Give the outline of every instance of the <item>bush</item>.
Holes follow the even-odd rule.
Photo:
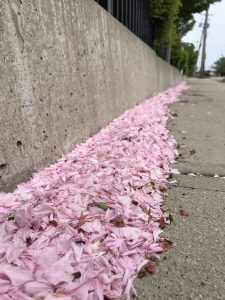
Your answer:
[[[216,75],[221,76],[225,76],[225,57],[223,56],[215,62],[213,68],[216,74]]]

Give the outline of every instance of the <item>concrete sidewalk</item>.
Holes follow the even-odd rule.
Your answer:
[[[169,128],[180,145],[179,151],[181,156],[176,166],[182,174],[176,177],[177,185],[169,188],[169,195],[165,202],[165,209],[169,209],[175,221],[165,229],[164,235],[177,245],[162,256],[160,261],[157,265],[157,270],[155,274],[136,281],[136,287],[138,292],[139,300],[150,299],[168,300],[181,299],[225,299],[225,177],[225,156],[225,83],[220,83],[214,80],[206,79],[202,80],[192,79],[189,82],[191,86],[191,90],[184,94],[180,102],[172,105],[172,110],[177,113],[177,117],[170,124]],[[179,213],[180,208],[185,208],[190,213],[189,217],[182,217]],[[189,176],[191,172],[198,176]],[[219,174],[220,178],[214,176]]]

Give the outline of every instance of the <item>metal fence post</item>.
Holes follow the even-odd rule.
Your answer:
[[[150,20],[149,0],[94,0],[98,3],[110,13],[118,20],[146,43],[151,46],[153,45],[154,35],[154,27]]]

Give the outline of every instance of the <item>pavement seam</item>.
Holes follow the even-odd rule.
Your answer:
[[[199,190],[212,192],[216,192],[225,193],[225,190],[221,191],[216,189],[214,189],[200,188],[187,186],[179,185],[175,186],[172,187],[174,188],[182,188],[195,190]]]
[[[214,176],[218,174],[208,173],[203,173],[199,174],[201,173],[196,173],[196,174],[191,171],[190,172],[186,172],[180,173],[180,175],[187,176],[192,176],[189,174],[193,174],[196,175],[192,177],[201,177],[205,178],[203,177],[210,178],[216,178],[214,179],[219,178],[223,178],[224,180],[225,176],[224,174],[222,175],[217,175],[220,177],[215,176],[217,177]]]

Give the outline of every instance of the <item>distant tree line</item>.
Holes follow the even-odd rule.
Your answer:
[[[220,0],[150,0],[150,15],[151,21],[154,25],[155,29],[155,34],[154,47],[159,56],[165,49],[169,49],[171,54],[171,64],[178,68],[179,70],[183,70],[184,74],[188,76],[192,76],[195,70],[195,66],[197,62],[198,53],[195,49],[194,45],[190,43],[186,43],[182,42],[182,37],[189,31],[193,29],[195,22],[193,15],[195,13],[199,13],[206,10],[210,4],[222,1]]]

